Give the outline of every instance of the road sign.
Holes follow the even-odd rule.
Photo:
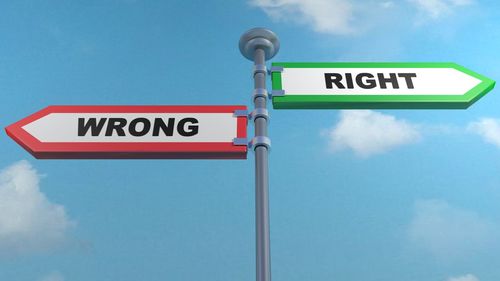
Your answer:
[[[494,87],[495,81],[474,72],[454,63],[280,63],[272,63],[273,108],[278,109],[462,109],[468,107],[484,95]]]
[[[122,158],[223,159],[246,159],[247,149],[247,121],[246,106],[50,106],[7,127],[6,133],[34,156],[41,159],[53,159],[64,158],[71,159]]]

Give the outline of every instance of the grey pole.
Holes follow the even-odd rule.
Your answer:
[[[251,114],[254,121],[255,129],[255,135],[251,142],[253,148],[255,153],[255,212],[256,234],[256,281],[271,281],[270,254],[270,234],[269,211],[268,154],[271,143],[268,137],[268,132],[267,128],[269,117],[267,109],[267,101],[268,95],[266,87],[266,80],[267,70],[265,65],[265,61],[271,59],[279,50],[279,42],[277,37],[272,31],[261,28],[254,28],[244,33],[241,37],[239,43],[240,52],[248,59],[254,61],[254,68],[253,72],[254,82],[254,91],[253,95],[254,109]]]

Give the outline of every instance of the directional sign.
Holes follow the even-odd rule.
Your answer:
[[[468,107],[484,95],[494,87],[495,81],[453,63],[283,63],[272,63],[273,108],[278,109],[445,109],[462,109]]]
[[[196,158],[207,159],[245,159],[247,152],[247,123],[246,106],[50,106],[7,127],[6,133],[35,157],[45,159],[70,158],[80,159],[103,158],[171,158],[192,159]]]

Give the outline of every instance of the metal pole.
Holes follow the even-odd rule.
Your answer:
[[[255,156],[255,189],[256,211],[256,267],[257,281],[271,281],[270,262],[270,234],[268,190],[268,148],[264,145],[254,146]],[[255,129],[255,136],[267,137],[267,119],[263,117],[255,117],[254,121]],[[259,72],[254,74],[254,79],[255,89],[266,89],[265,80],[267,74]],[[255,52],[254,61],[255,59],[255,65],[264,64],[265,54],[263,50],[259,48]],[[257,97],[254,99],[255,109],[266,109],[267,105],[267,101],[265,97]]]
[[[269,116],[267,110],[267,100],[268,96],[266,88],[266,77],[267,73],[265,61],[273,57],[279,49],[279,42],[275,34],[268,30],[260,28],[250,30],[243,34],[240,40],[240,50],[245,57],[254,61],[254,69],[253,73],[254,81],[254,92],[253,97],[254,105],[254,109],[251,114],[254,121],[255,131],[255,135],[251,143],[255,153],[255,213],[256,235],[256,281],[271,281],[270,254],[270,234],[269,211],[268,154],[270,147],[270,142],[267,128]]]

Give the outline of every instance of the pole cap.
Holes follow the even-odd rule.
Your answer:
[[[278,38],[276,34],[270,30],[263,28],[253,28],[244,33],[241,37],[239,41],[239,48],[242,55],[246,58],[253,61],[254,59],[254,53],[257,48],[263,49],[265,53],[265,60],[268,60],[275,56],[279,50],[280,44]]]

